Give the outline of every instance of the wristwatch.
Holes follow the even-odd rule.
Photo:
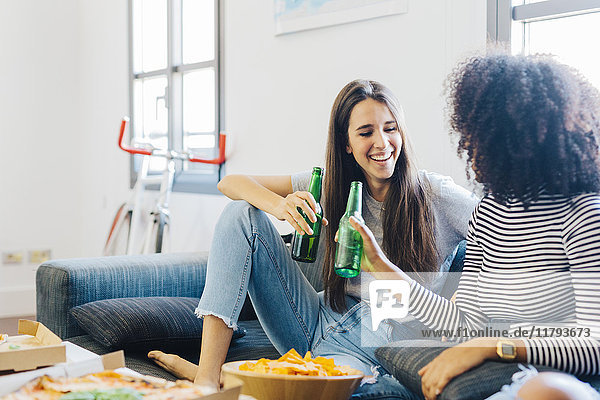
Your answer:
[[[517,347],[514,342],[509,340],[499,339],[497,342],[496,351],[497,355],[503,360],[511,361],[515,359],[517,355]]]

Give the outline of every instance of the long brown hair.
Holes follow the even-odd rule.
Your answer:
[[[351,182],[359,179],[368,188],[363,172],[351,154],[347,154],[349,120],[353,108],[363,100],[370,98],[386,105],[396,120],[402,139],[402,148],[394,170],[383,206],[382,214],[383,236],[383,251],[391,261],[405,271],[416,272],[431,272],[437,270],[437,253],[434,234],[434,219],[429,200],[430,194],[428,183],[422,181],[414,164],[403,115],[396,99],[389,89],[377,82],[365,80],[356,80],[347,84],[339,93],[334,102],[331,113],[326,153],[326,172],[324,180],[324,209],[330,222],[326,234],[325,257],[323,271],[325,299],[334,311],[343,312],[346,308],[345,292],[347,280],[338,276],[334,270],[335,244],[334,237],[339,225],[339,221],[344,213]]]

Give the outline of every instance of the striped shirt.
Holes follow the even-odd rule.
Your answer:
[[[454,303],[434,294],[415,282],[411,284],[409,312],[432,329],[483,329],[501,321],[509,324],[512,333],[519,327],[540,328],[532,338],[521,338],[526,344],[528,362],[552,367],[574,374],[600,374],[600,228],[600,194],[584,194],[568,198],[545,194],[525,209],[520,201],[503,205],[495,201],[492,196],[484,198],[471,217],[467,240],[467,249],[463,271]],[[566,335],[553,334],[546,337],[551,328],[577,328]]]

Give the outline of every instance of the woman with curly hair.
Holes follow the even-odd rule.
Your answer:
[[[410,283],[410,313],[433,329],[466,329],[470,331],[504,325],[509,333],[505,338],[462,338],[463,343],[445,350],[419,371],[423,393],[427,399],[435,399],[453,378],[488,360],[501,360],[530,363],[553,368],[576,375],[600,375],[600,203],[600,99],[598,91],[574,70],[547,57],[494,54],[471,59],[459,66],[450,78],[449,103],[451,128],[458,137],[458,154],[467,157],[467,171],[472,168],[475,180],[483,186],[485,196],[474,212],[469,224],[465,264],[454,302],[441,298],[410,278],[381,254],[368,228],[353,219],[352,224],[363,234],[366,255],[379,270],[389,269]],[[534,333],[524,338],[522,332]]]

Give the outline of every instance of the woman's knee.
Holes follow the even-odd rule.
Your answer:
[[[266,235],[268,232],[275,231],[274,227],[266,213],[243,200],[237,200],[229,203],[222,212],[215,229],[215,235],[219,235],[229,237],[236,232],[243,232],[247,238],[257,232],[261,232]]]
[[[232,225],[239,226],[245,223],[250,223],[252,218],[262,212],[245,200],[237,200],[229,203],[224,209],[219,219],[218,225],[222,226],[225,225]]]

